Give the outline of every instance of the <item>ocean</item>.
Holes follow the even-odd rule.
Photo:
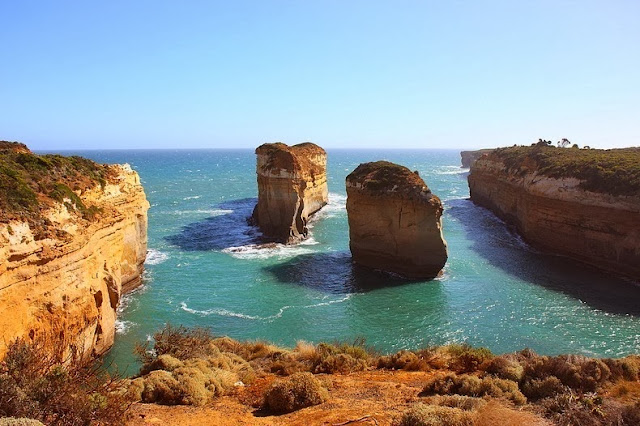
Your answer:
[[[640,351],[640,286],[560,257],[538,252],[527,245],[504,223],[468,200],[467,170],[461,169],[458,150],[328,150],[329,204],[311,220],[311,237],[301,245],[263,249],[256,248],[256,232],[246,221],[258,199],[253,150],[110,150],[60,152],[65,155],[78,154],[105,163],[129,163],[140,174],[149,202],[149,250],[142,287],[124,297],[120,308],[115,345],[106,358],[122,372],[133,373],[137,367],[133,351],[136,343],[147,341],[163,324],[210,327],[215,334],[241,339],[263,339],[289,347],[299,341],[352,341],[360,337],[381,353],[458,342],[487,347],[497,354],[530,348],[541,354],[575,353],[603,357],[616,357]],[[449,259],[441,278],[422,282],[410,282],[352,266],[348,245],[345,178],[359,163],[383,159],[392,161],[418,171],[432,191],[442,199],[445,208],[443,226],[449,250]]]

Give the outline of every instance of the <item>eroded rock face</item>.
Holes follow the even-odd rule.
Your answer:
[[[253,213],[253,219],[267,239],[288,244],[300,241],[308,235],[307,222],[310,216],[322,208],[328,201],[328,192],[326,172],[327,153],[320,147],[312,143],[304,143],[292,146],[281,143],[268,143],[256,148],[257,162],[258,202]]]
[[[447,261],[447,246],[442,234],[441,218],[443,209],[440,199],[432,193],[417,173],[396,164],[384,161],[362,164],[346,177],[348,215],[351,253],[355,262],[361,265],[398,274],[408,278],[432,278],[438,276]]]
[[[480,149],[482,150],[466,151],[461,151],[460,156],[461,154],[461,164],[463,168],[470,168],[473,163],[483,155],[490,153],[494,149]]]
[[[527,242],[542,250],[567,256],[600,269],[640,280],[640,195],[625,196],[586,190],[579,179],[568,177],[555,178],[541,174],[533,157],[509,169],[500,155],[496,153],[478,159],[473,165],[468,179],[471,198],[474,203],[487,208],[507,222],[514,225]],[[603,150],[602,155],[608,155]]]
[[[8,344],[16,338],[31,340],[40,339],[58,356],[65,357],[74,352],[84,357],[103,353],[114,343],[116,311],[123,293],[139,285],[147,250],[147,211],[149,207],[138,174],[127,165],[111,165],[112,176],[103,188],[99,185],[81,194],[80,198],[85,204],[98,207],[100,212],[95,220],[84,220],[75,213],[69,200],[48,206],[43,214],[50,231],[45,238],[41,239],[27,221],[13,220],[0,224],[0,359],[5,355]]]

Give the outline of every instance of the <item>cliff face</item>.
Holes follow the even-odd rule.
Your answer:
[[[326,172],[327,153],[320,147],[311,143],[304,143],[292,146],[288,146],[282,143],[261,144],[256,150],[257,161],[258,201],[253,213],[253,218],[265,237],[271,240],[288,244],[299,241],[308,235],[307,222],[309,217],[328,203],[328,192]]]
[[[490,153],[494,149],[480,149],[482,150],[466,151],[461,151],[460,156],[461,154],[461,164],[463,168],[470,168],[473,163],[479,158],[486,153]]]
[[[447,246],[442,234],[441,218],[443,209],[441,202],[428,188],[418,174],[404,167],[388,162],[362,163],[346,178],[348,215],[351,253],[356,263],[369,267],[399,274],[408,278],[432,278],[438,275],[447,261]]]
[[[149,207],[138,175],[127,166],[100,166],[108,175],[103,186],[99,185],[69,194],[57,202],[41,193],[37,194],[40,209],[28,214],[21,212],[3,217],[0,221],[0,359],[4,355],[8,343],[19,337],[33,340],[42,338],[54,353],[63,357],[74,352],[84,357],[105,352],[114,342],[116,310],[123,293],[139,285],[147,248],[147,211]],[[65,157],[34,156],[26,151],[30,161],[62,161]],[[91,220],[80,214],[80,205],[92,213]],[[61,167],[51,167],[49,174],[53,173]]]
[[[553,148],[538,149],[528,148],[527,155],[522,156],[512,147],[495,154],[491,154],[476,161],[468,178],[471,197],[474,202],[491,210],[498,216],[516,227],[519,233],[531,244],[541,249],[573,258],[601,269],[628,276],[640,280],[640,195],[634,193],[633,186],[624,184],[624,179],[613,180],[592,174],[609,169],[607,163],[609,156],[625,154],[605,151],[587,153],[569,149]],[[588,159],[596,156],[601,159],[589,165]],[[631,168],[640,165],[636,160],[630,159]],[[581,180],[568,175],[583,173]],[[622,165],[623,161],[612,159],[612,164]]]

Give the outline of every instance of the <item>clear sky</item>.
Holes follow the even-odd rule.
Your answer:
[[[531,143],[540,138],[555,140],[565,137],[584,146],[603,147],[640,145],[640,0],[373,1],[328,0],[270,1],[142,1],[65,1],[5,0],[0,3],[0,139],[24,141],[33,149],[129,148],[250,148],[271,140],[292,143],[310,140],[328,148],[474,148]]]

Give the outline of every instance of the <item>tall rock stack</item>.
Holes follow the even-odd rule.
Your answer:
[[[268,143],[256,148],[257,162],[258,202],[253,213],[253,219],[268,240],[289,244],[298,242],[307,237],[308,233],[307,223],[310,216],[322,208],[328,201],[328,191],[326,173],[327,156],[323,148],[308,142],[291,146],[281,143]]]
[[[431,192],[417,172],[412,172],[408,168],[385,161],[360,164],[346,179],[347,195],[347,206],[350,240],[350,247],[353,259],[357,264],[398,274],[411,279],[433,278],[439,275],[447,260],[447,246],[442,234],[441,218],[443,209],[440,199]]]

